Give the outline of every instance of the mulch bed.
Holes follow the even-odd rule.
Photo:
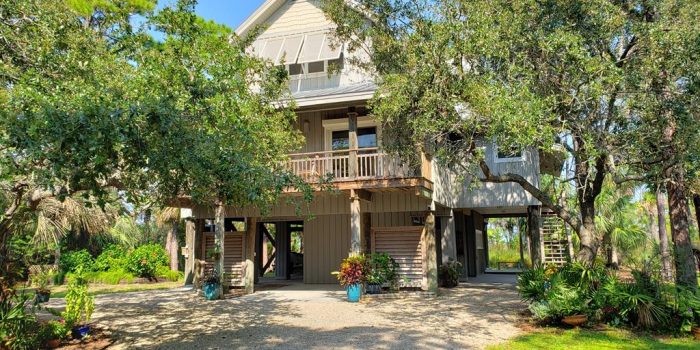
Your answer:
[[[97,325],[93,325],[89,336],[80,340],[76,339],[62,342],[58,349],[69,350],[100,350],[105,349],[114,343],[114,339],[112,339],[112,333],[106,328]]]

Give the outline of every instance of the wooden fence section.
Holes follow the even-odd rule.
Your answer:
[[[317,182],[321,179],[336,181],[366,180],[416,177],[421,175],[421,170],[402,164],[400,160],[389,156],[375,148],[366,148],[368,149],[319,152],[294,154],[290,155],[290,159],[287,164],[287,169],[308,182]]]
[[[422,257],[424,253],[421,238],[423,226],[407,226],[400,227],[373,228],[371,232],[371,248],[372,252],[381,252],[386,253],[396,260],[399,266],[399,272],[402,287],[421,287],[422,278],[424,269]]]
[[[229,283],[229,286],[243,286],[244,248],[244,243],[243,239],[245,234],[244,232],[226,232],[224,235],[224,274],[226,279],[223,283]],[[203,236],[204,241],[202,245],[204,249],[205,265],[204,269],[205,274],[211,272],[214,267],[214,258],[207,253],[213,250],[215,241],[214,233],[205,233]]]

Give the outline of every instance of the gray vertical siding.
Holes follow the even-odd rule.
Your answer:
[[[304,222],[304,283],[337,283],[337,279],[330,273],[338,269],[342,260],[349,255],[350,247],[350,215],[321,215]]]
[[[525,207],[529,205],[539,205],[538,201],[517,184],[513,183],[496,184],[492,183],[482,183],[477,187],[470,189],[471,179],[467,178],[463,181],[459,181],[459,175],[437,162],[433,162],[434,198],[437,202],[451,208],[484,208],[507,207]],[[485,143],[485,158],[493,174],[514,173],[522,175],[529,181],[535,184],[539,184],[539,156],[537,151],[533,149],[524,149],[522,161],[496,163],[493,143]]]

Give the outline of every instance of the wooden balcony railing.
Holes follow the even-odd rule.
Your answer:
[[[408,178],[422,176],[428,178],[428,174],[421,174],[426,167],[413,167],[402,164],[401,161],[382,152],[375,148],[364,148],[356,150],[330,151],[307,153],[291,154],[287,166],[290,171],[308,182],[316,182],[322,179],[329,179],[333,181],[343,181]]]

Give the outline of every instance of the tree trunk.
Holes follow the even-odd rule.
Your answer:
[[[694,196],[693,194],[693,202],[695,209],[696,224],[698,225],[698,233],[700,237],[700,195],[695,194]]]
[[[543,258],[541,248],[542,240],[540,226],[540,208],[536,206],[529,206],[528,209],[528,235],[529,241],[530,255],[533,266],[539,265],[543,263]]]
[[[219,296],[223,299],[224,288],[223,290],[224,279],[224,232],[225,228],[224,224],[225,218],[225,208],[223,202],[218,198],[215,203],[215,246],[217,250],[215,256],[215,263],[214,270],[220,281],[219,288]]]
[[[686,195],[685,180],[680,166],[675,166],[670,168],[671,175],[669,178],[671,181],[667,183],[667,188],[669,199],[671,230],[672,237],[674,244],[676,275],[676,284],[696,290],[698,286],[697,283],[697,269],[691,243],[689,230],[688,217],[688,204]]]
[[[582,219],[582,224],[578,232],[580,240],[580,249],[576,256],[576,260],[589,265],[594,262],[599,247],[599,243],[596,236],[595,219],[595,209],[594,204],[595,196],[591,199],[584,199],[580,200],[580,207]]]
[[[617,269],[619,268],[619,265],[617,251],[613,241],[612,233],[610,231],[606,231],[603,240],[604,250],[606,257],[606,265],[608,268]]]
[[[600,242],[596,232],[595,219],[596,215],[595,204],[595,200],[601,191],[606,172],[606,156],[602,155],[597,158],[591,170],[589,162],[585,159],[580,159],[580,154],[573,158],[576,162],[575,173],[575,179],[577,196],[581,218],[581,222],[578,232],[580,240],[580,249],[576,256],[576,260],[587,265],[591,265],[594,263],[598,250]],[[585,142],[579,138],[574,138],[575,148],[585,154]],[[594,170],[592,178],[591,177],[592,170]]]
[[[668,282],[672,281],[672,273],[671,262],[668,243],[668,237],[666,225],[666,208],[665,204],[666,200],[666,195],[661,189],[657,189],[656,196],[658,224],[657,223],[658,231],[659,249],[660,251],[662,267],[661,273],[664,280]]]
[[[174,271],[178,271],[179,267],[179,246],[177,238],[179,223],[177,220],[173,221],[171,230],[168,233],[166,239],[166,249],[169,255],[170,259],[170,269]]]

